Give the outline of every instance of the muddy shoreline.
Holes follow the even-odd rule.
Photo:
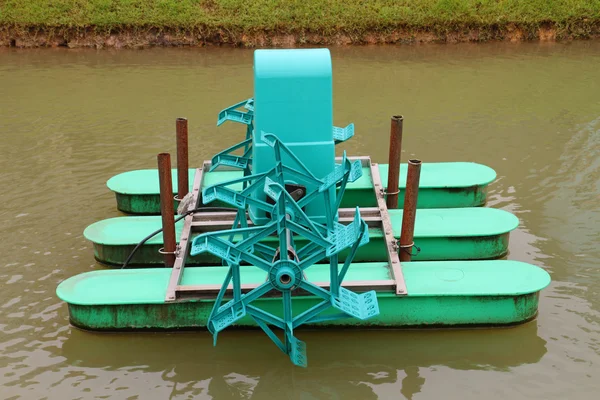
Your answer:
[[[331,34],[304,31],[287,33],[265,31],[245,32],[201,27],[190,29],[141,27],[114,29],[58,27],[0,27],[0,47],[32,48],[37,47],[100,48],[133,48],[181,46],[199,46],[222,45],[241,47],[293,47],[323,45],[411,44],[504,41],[512,42],[533,41],[559,41],[600,38],[600,24],[584,22],[566,27],[558,27],[554,24],[538,24],[532,27],[509,24],[502,26],[486,26],[473,28],[433,29],[398,28],[393,30],[358,33],[339,32]]]

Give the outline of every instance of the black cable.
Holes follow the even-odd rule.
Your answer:
[[[233,211],[237,212],[239,210],[234,208],[220,207],[201,207],[191,210],[189,210],[182,215],[177,218],[175,218],[174,223],[176,223],[190,214],[197,212],[208,211]],[[147,241],[159,233],[163,231],[163,228],[160,228],[149,235],[140,241],[132,251],[127,258],[121,267],[122,269],[126,268],[135,254],[142,245]]]

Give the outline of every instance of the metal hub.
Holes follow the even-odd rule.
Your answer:
[[[294,290],[302,280],[302,270],[297,262],[290,260],[281,260],[274,263],[274,264],[269,271],[268,279],[274,288],[280,291],[287,291]]]

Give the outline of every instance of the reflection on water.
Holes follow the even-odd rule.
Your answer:
[[[157,152],[174,151],[174,119],[186,115],[190,123],[190,158],[194,165],[242,137],[243,131],[233,125],[215,128],[217,111],[252,93],[252,51],[236,49],[160,49],[139,51],[29,50],[0,49],[0,134],[2,138],[0,165],[0,251],[4,258],[0,262],[0,392],[3,399],[57,399],[94,398],[139,399],[237,398],[346,399],[493,398],[588,399],[600,390],[600,273],[598,268],[600,228],[600,42],[581,42],[565,44],[471,45],[333,48],[335,123],[338,127],[354,121],[358,134],[338,149],[353,155],[371,155],[377,162],[385,162],[390,115],[401,113],[405,116],[404,160],[413,155],[427,161],[475,161],[496,169],[499,178],[490,187],[489,205],[511,211],[520,218],[520,228],[511,235],[509,258],[535,263],[552,273],[553,284],[541,294],[539,319],[524,325],[505,329],[433,331],[299,331],[309,347],[309,369],[294,368],[259,331],[225,331],[214,349],[209,333],[102,334],[79,331],[69,325],[67,308],[54,295],[56,285],[69,276],[102,267],[94,263],[91,246],[82,238],[82,230],[93,221],[118,215],[113,197],[103,185],[109,177],[124,170],[155,167]]]
[[[382,390],[385,395],[387,385],[394,384],[402,388],[402,394],[408,398],[419,392],[425,380],[418,369],[441,365],[460,370],[486,370],[507,371],[520,365],[537,363],[546,352],[545,341],[538,336],[536,323],[529,323],[513,329],[460,331],[350,331],[300,331],[299,333],[309,346],[310,368],[303,370],[293,367],[285,357],[273,357],[273,344],[259,331],[229,331],[221,338],[219,347],[213,347],[208,333],[148,334],[135,335],[125,334],[98,334],[76,331],[64,342],[60,354],[81,368],[111,370],[118,370],[125,364],[129,370],[142,370],[146,373],[161,373],[165,385],[181,391],[191,383],[204,382],[202,389],[215,396],[227,389],[242,398],[251,394],[255,396],[273,396],[289,387],[297,397],[326,398],[328,393],[359,398],[375,398]],[[513,355],[512,348],[515,341],[527,348],[527,352]],[[268,363],[259,361],[264,355],[270,359]]]

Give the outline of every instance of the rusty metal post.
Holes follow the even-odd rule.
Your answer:
[[[400,261],[410,261],[413,247],[414,231],[416,213],[417,207],[418,191],[420,176],[421,164],[421,160],[409,160],[408,165],[407,180],[405,193],[403,214],[400,241],[399,240],[400,250]]]
[[[394,209],[398,208],[399,181],[400,169],[400,164],[402,144],[403,120],[403,116],[397,115],[391,118],[390,140],[389,151],[389,158],[388,162],[389,166],[388,171],[387,196],[386,203],[388,209]]]
[[[164,246],[161,252],[164,256],[165,264],[166,267],[172,267],[175,261],[176,241],[174,221],[174,203],[172,183],[170,153],[160,153],[157,158],[158,160],[158,166],[160,190],[160,200],[162,220],[163,236]]]
[[[177,154],[178,189],[178,192],[177,196],[178,200],[182,200],[189,190],[188,171],[188,122],[186,118],[177,118],[176,123],[176,132]]]

